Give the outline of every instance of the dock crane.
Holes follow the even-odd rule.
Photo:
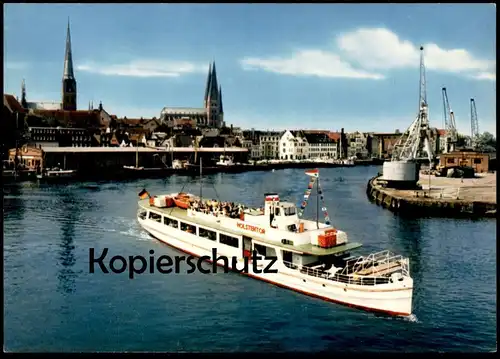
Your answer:
[[[476,107],[474,98],[470,98],[471,118],[471,145],[474,149],[477,145],[477,140],[479,136],[479,129],[477,115]]]
[[[426,92],[426,82],[423,47],[420,47],[420,74],[419,97],[419,108],[417,117],[410,126],[400,138],[394,147],[391,160],[390,162],[384,162],[383,167],[383,173],[381,180],[385,181],[387,187],[400,188],[415,188],[419,179],[419,167],[416,161],[423,156],[422,152],[426,152],[431,167],[434,155],[430,145],[428,106]]]
[[[442,89],[443,98],[444,116],[445,128],[446,132],[445,141],[445,148],[444,153],[446,153],[454,151],[458,138],[454,113],[451,109],[448,98],[446,89],[444,86]]]

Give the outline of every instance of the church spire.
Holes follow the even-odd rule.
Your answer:
[[[218,85],[216,71],[215,60],[213,63],[211,74],[211,81],[209,93],[209,97],[211,101],[217,101],[218,99]]]
[[[68,16],[67,34],[65,54],[64,67],[63,77],[62,82],[62,109],[66,111],[75,111],[77,108],[77,87],[76,80],[74,76],[71,46],[70,27],[69,18]]]
[[[23,108],[27,108],[26,94],[26,90],[25,79],[23,79],[22,82],[22,91],[21,104]]]
[[[219,86],[219,113],[221,113],[222,115],[223,111],[222,94],[221,86]]]
[[[204,99],[205,103],[205,107],[206,106],[208,99],[211,83],[211,77],[212,67],[212,63],[210,63],[208,73],[206,87]]]
[[[74,79],[73,65],[72,56],[71,44],[70,27],[69,16],[68,19],[67,30],[66,47],[65,52],[64,71],[63,78],[66,79]]]

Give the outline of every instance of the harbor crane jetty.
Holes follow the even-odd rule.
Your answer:
[[[444,86],[442,89],[443,98],[444,114],[444,123],[446,132],[444,153],[452,152],[455,151],[458,137],[454,113],[451,109],[448,98],[446,89]]]
[[[420,78],[419,101],[419,108],[417,117],[406,131],[399,139],[394,148],[391,161],[383,163],[383,174],[380,180],[385,181],[386,187],[397,188],[416,188],[419,177],[419,170],[418,159],[422,158],[422,153],[426,151],[430,166],[432,164],[433,156],[429,140],[429,128],[428,107],[426,91],[426,82],[423,47],[420,47]]]
[[[431,170],[433,166],[435,155],[432,150],[430,144],[429,112],[426,94],[426,83],[423,48],[420,47],[420,78],[419,109],[417,117],[395,145],[391,161],[384,162],[381,176],[377,175],[369,180],[366,192],[369,200],[398,214],[416,216],[457,217],[496,217],[496,173],[481,173],[472,178],[457,178],[435,177],[431,186]],[[446,143],[445,156],[451,156],[455,153],[458,137],[454,114],[450,106],[446,89],[442,87],[446,134]],[[471,99],[471,135],[473,146],[477,143],[478,131],[477,116],[474,99]],[[429,176],[420,173],[420,165],[426,158],[429,162]],[[485,160],[477,158],[480,162]]]
[[[472,148],[476,148],[478,144],[477,142],[479,135],[479,127],[478,123],[477,112],[474,98],[470,98],[471,118],[471,146]]]

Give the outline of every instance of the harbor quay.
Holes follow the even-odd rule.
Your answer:
[[[394,212],[402,215],[407,214],[434,217],[496,217],[497,210],[496,191],[496,171],[492,173],[486,173],[476,174],[474,178],[458,178],[436,177],[420,173],[419,182],[419,189],[412,189],[404,190],[384,187],[378,175],[368,181],[366,192],[369,199],[377,204]]]
[[[196,148],[174,147],[168,148],[134,147],[43,147],[44,157],[44,167],[54,167],[69,168],[77,171],[78,178],[85,178],[89,177],[96,178],[121,177],[127,174],[134,176],[161,176],[171,173],[182,173],[183,168],[176,169],[171,167],[176,160],[199,164],[201,158],[204,166],[212,166],[214,159],[224,153],[229,156],[233,156],[236,161],[247,162],[247,149],[234,147],[220,148]],[[138,166],[145,168],[145,171],[126,171],[123,166]]]

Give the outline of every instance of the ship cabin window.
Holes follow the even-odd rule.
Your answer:
[[[481,164],[481,158],[474,158],[474,164]]]
[[[295,215],[296,211],[295,212],[295,207],[291,206],[290,207],[286,207],[284,208],[284,212],[285,216]]]
[[[293,241],[291,240],[285,239],[283,239],[281,240],[282,244],[288,245],[292,245],[293,247]]]
[[[170,226],[174,228],[178,228],[178,221],[165,216],[164,219],[164,224],[168,226]]]
[[[160,214],[150,211],[149,214],[149,219],[150,219],[157,222],[161,223],[161,218],[162,218],[161,214]]]
[[[217,237],[217,233],[213,231],[206,229],[202,227],[199,227],[199,237],[206,238],[213,241],[216,241]]]
[[[320,259],[318,256],[312,255],[304,254],[301,256],[302,264],[302,265],[306,266],[313,267],[323,264],[323,261],[320,261]]]
[[[254,249],[257,253],[258,255],[265,256],[266,254],[266,247],[258,244],[254,244]]]
[[[289,268],[294,269],[298,268],[297,263],[294,263],[294,257],[292,252],[284,250],[282,250],[282,257],[284,265]],[[296,259],[295,262],[297,262]]]
[[[180,229],[183,231],[196,235],[196,227],[193,225],[188,224],[183,222],[180,222]]]
[[[147,211],[145,210],[140,210],[138,216],[141,220],[145,220],[147,217]]]
[[[276,250],[273,248],[258,244],[254,244],[254,249],[257,253],[258,255],[263,256],[266,258],[272,257],[276,257]]]
[[[280,215],[280,209],[281,208],[277,207],[275,209],[275,215],[278,216]]]
[[[239,247],[239,239],[234,237],[230,236],[220,233],[219,236],[219,242],[223,244],[237,248]]]

